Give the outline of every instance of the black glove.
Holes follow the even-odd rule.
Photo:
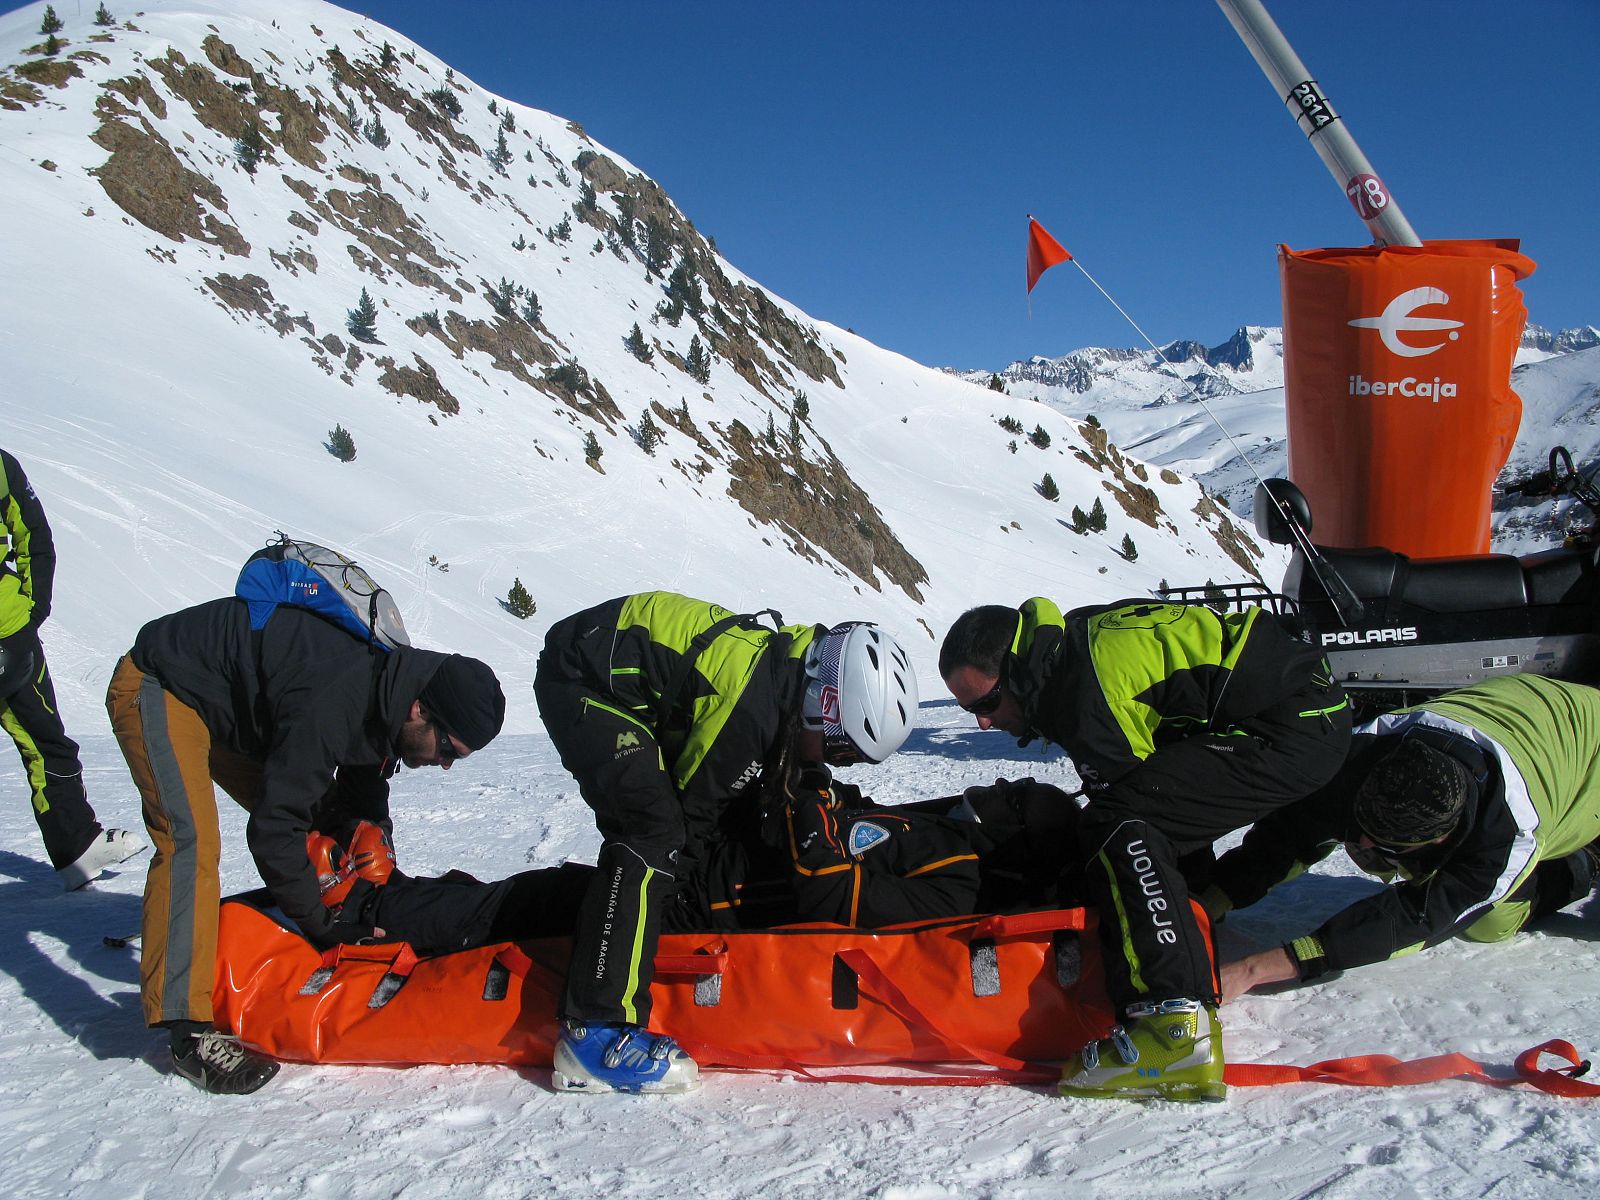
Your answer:
[[[327,909],[322,909],[304,918],[296,919],[302,933],[318,949],[325,950],[337,944],[357,945],[376,944],[387,940],[383,930],[353,921],[340,920],[335,913]]]

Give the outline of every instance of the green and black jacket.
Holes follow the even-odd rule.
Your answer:
[[[1240,721],[1270,708],[1327,672],[1321,652],[1291,636],[1272,614],[1256,607],[1221,615],[1208,607],[1147,600],[1127,600],[1063,612],[1049,599],[1034,597],[1020,606],[1016,634],[1004,665],[1006,683],[1018,699],[1030,731],[1023,744],[1036,735],[1063,746],[1091,790],[1118,780],[1164,745],[1201,733],[1226,734]]]
[[[717,605],[661,590],[621,597],[564,619],[549,631],[538,672],[581,684],[595,695],[588,701],[636,723],[657,742],[663,765],[688,810],[715,809],[746,793],[785,745],[789,724],[799,711],[805,685],[804,658],[813,640],[827,632],[824,626],[798,625],[769,628]]]
[[[55,562],[53,539],[42,507],[17,460],[8,452],[0,450],[0,501],[8,543],[0,568],[0,639],[31,625],[37,629],[50,613]]]
[[[1422,737],[1463,764],[1477,783],[1475,799],[1456,830],[1442,843],[1418,847],[1393,858],[1392,885],[1349,906],[1288,946],[1303,980],[1400,956],[1457,936],[1489,941],[1511,934],[1527,916],[1528,901],[1515,899],[1539,863],[1559,859],[1600,838],[1600,689],[1529,674],[1489,680],[1377,718],[1357,730],[1345,767],[1325,788],[1263,819],[1217,865],[1216,884],[1232,908],[1253,904],[1279,883],[1295,878],[1344,843],[1354,845],[1363,834],[1354,817],[1354,794],[1375,765],[1409,737]]]

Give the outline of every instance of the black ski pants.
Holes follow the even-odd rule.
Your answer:
[[[0,723],[16,744],[28,781],[33,809],[50,862],[57,870],[76,861],[103,831],[86,797],[78,745],[65,733],[43,649],[35,631],[13,635],[10,644],[22,652],[31,649],[35,661],[31,676],[12,694],[0,700]]]
[[[561,1016],[584,1022],[621,1022],[647,1026],[651,1012],[650,983],[664,912],[676,895],[690,823],[650,726],[617,707],[614,700],[579,684],[538,673],[534,689],[540,715],[566,770],[573,776],[603,838],[596,869],[577,913],[573,954]]]
[[[1110,997],[1118,1013],[1142,1001],[1188,998],[1217,1003],[1219,988],[1207,942],[1193,915],[1181,859],[1208,863],[1211,843],[1316,790],[1333,778],[1344,760],[1350,742],[1351,710],[1342,690],[1336,683],[1325,689],[1310,685],[1228,730],[1198,734],[1160,747],[1137,767],[1092,795],[1080,821],[1090,899],[1100,914],[1100,934]]]
[[[593,874],[593,868],[569,862],[559,867],[523,872],[495,882],[482,882],[464,872],[453,870],[437,878],[413,878],[396,871],[385,884],[376,886],[362,879],[343,904],[339,919],[383,930],[386,938],[407,942],[420,954],[433,956],[503,942],[570,935],[575,925],[579,903]]]

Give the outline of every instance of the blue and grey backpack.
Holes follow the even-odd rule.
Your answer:
[[[291,605],[316,613],[378,649],[386,650],[411,644],[400,613],[391,595],[349,557],[320,545],[294,540],[277,530],[278,539],[249,557],[237,580],[235,594],[248,602],[251,630],[262,630],[278,605]]]

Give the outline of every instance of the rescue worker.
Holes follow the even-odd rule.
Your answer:
[[[1271,613],[1252,607],[1222,615],[1204,606],[1132,599],[1063,613],[1052,601],[1036,596],[1016,608],[994,605],[971,609],[955,622],[942,644],[939,669],[948,689],[983,729],[1000,728],[1026,743],[1036,737],[1061,745],[1078,768],[1088,800],[1079,820],[1089,897],[1098,909],[1110,999],[1126,1022],[1109,1041],[1091,1044],[1064,1069],[1060,1092],[1073,1096],[1221,1100],[1225,1093],[1218,991],[1206,937],[1190,907],[1190,891],[1206,882],[1213,841],[1305,795],[1334,777],[1350,741],[1350,705],[1319,652],[1293,637]]]
[[[77,743],[65,733],[39,632],[51,612],[56,555],[45,512],[20,465],[10,453],[0,449],[0,504],[7,544],[0,566],[0,723],[15,742],[29,783],[34,814],[50,860],[65,891],[80,889],[111,866],[143,850],[147,844],[136,832],[103,828],[87,799]]]
[[[698,1067],[669,1037],[648,1034],[653,954],[661,930],[741,923],[755,916],[741,892],[750,846],[775,843],[763,835],[764,795],[800,763],[879,762],[902,745],[915,719],[918,689],[909,658],[896,640],[872,623],[769,626],[709,603],[668,592],[647,592],[612,600],[561,620],[549,632],[536,670],[535,695],[544,725],[595,818],[603,839],[597,869],[580,910],[555,1059],[555,1085],[572,1091],[682,1092],[698,1085]]]
[[[506,702],[491,668],[476,659],[408,647],[383,651],[312,611],[281,603],[255,632],[246,600],[226,596],[145,624],[114,672],[106,699],[112,727],[143,800],[145,822],[156,847],[145,890],[140,988],[146,1023],[168,1029],[175,1071],[207,1092],[250,1093],[269,1081],[279,1066],[211,1027],[219,896],[219,835],[214,782],[251,814],[245,837],[256,867],[280,909],[318,946],[372,940],[382,931],[337,916],[322,904],[318,878],[307,855],[307,834],[315,828],[343,840],[361,819],[387,826],[389,779],[401,765],[450,767],[486,745],[500,732]]]
[[[1225,1000],[1270,983],[1317,980],[1327,973],[1379,962],[1454,938],[1493,943],[1591,893],[1600,860],[1600,690],[1528,674],[1491,679],[1378,718],[1358,728],[1347,763],[1327,786],[1261,821],[1218,864],[1214,886],[1203,899],[1215,917],[1254,903],[1275,886],[1324,858],[1342,844],[1356,866],[1392,884],[1337,913],[1311,933],[1221,968]]]

